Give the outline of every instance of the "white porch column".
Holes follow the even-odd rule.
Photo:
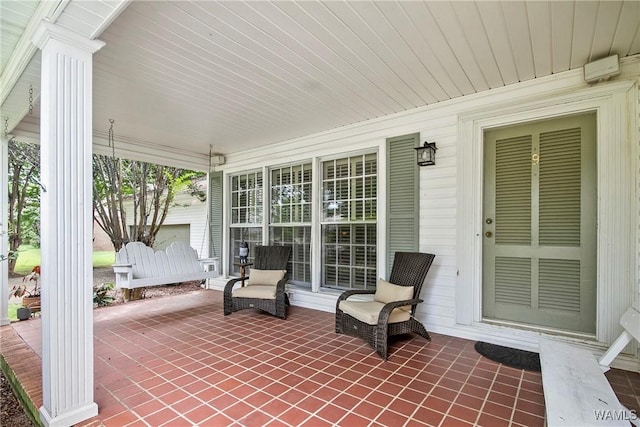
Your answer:
[[[8,256],[8,142],[9,138],[3,135],[0,139],[0,202],[1,209],[0,216],[0,258]],[[0,293],[0,326],[9,324],[8,313],[8,263],[6,259],[0,259],[0,282],[1,286]]]
[[[47,426],[69,426],[96,415],[99,409],[93,399],[93,316],[92,293],[92,54],[103,46],[103,42],[91,40],[44,21],[34,35],[33,42],[42,50],[40,131],[41,141],[41,177],[44,187],[41,198],[42,340],[43,405],[40,409],[41,419]]]

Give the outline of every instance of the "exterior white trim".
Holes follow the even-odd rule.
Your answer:
[[[89,37],[89,39],[94,39],[102,34],[106,28],[108,28],[115,20],[126,8],[132,0],[120,0],[114,5],[112,11],[105,16],[100,24],[92,33]]]
[[[98,415],[98,405],[93,401],[94,369],[93,347],[92,256],[92,70],[93,52],[103,46],[103,42],[87,40],[49,23],[43,23],[33,41],[42,49],[41,84],[41,179],[44,186],[41,199],[42,337],[42,377],[43,405],[40,409],[41,418],[46,426],[67,426]]]
[[[186,169],[206,172],[209,166],[208,154],[203,153],[187,152],[176,147],[162,146],[143,141],[135,141],[128,138],[122,138],[117,135],[117,122],[113,125],[116,129],[115,148],[115,153],[116,157],[146,162],[171,166],[178,167]],[[93,137],[93,150],[94,154],[106,155],[109,156],[113,155],[113,149],[109,146],[107,137],[102,132],[94,132]],[[15,128],[13,134],[21,141],[40,145],[40,136],[39,132]],[[105,122],[105,128],[109,126]]]
[[[209,167],[209,160],[208,153],[202,153],[188,152],[182,149],[178,146],[173,147],[149,143],[149,142],[133,140],[129,138],[122,138],[116,134],[115,139],[115,154],[117,157],[146,162],[150,163],[159,164],[193,170],[206,172]],[[94,133],[93,138],[94,153],[98,154],[111,156],[114,152],[109,146],[107,137],[100,133]],[[117,122],[115,122],[114,127],[117,133]],[[105,123],[105,129],[109,124]]]
[[[635,293],[637,264],[634,249],[637,239],[638,219],[626,213],[637,211],[637,198],[635,194],[638,167],[634,165],[638,154],[637,133],[630,131],[634,126],[633,113],[630,109],[630,102],[638,99],[636,81],[622,81],[592,87],[566,94],[540,98],[537,94],[528,98],[518,98],[490,109],[485,108],[472,111],[460,117],[458,161],[459,182],[458,187],[458,234],[457,238],[459,275],[456,288],[456,324],[470,326],[464,330],[481,329],[483,335],[492,330],[495,336],[514,338],[511,329],[508,335],[503,334],[506,327],[482,324],[482,302],[481,293],[482,271],[482,183],[483,133],[489,128],[589,111],[598,111],[598,283],[597,298],[598,302],[597,331],[595,337],[574,335],[574,339],[592,344],[594,348],[606,348],[620,333],[619,318],[627,308]],[[541,335],[556,335],[558,331],[542,331],[519,334],[523,345],[533,345]]]
[[[47,18],[54,22],[62,12],[70,0],[56,1],[49,1],[40,2],[35,12],[30,20],[10,58],[7,63],[7,67],[2,74],[2,81],[0,96],[0,105],[3,105],[5,101],[15,86],[32,59],[38,49],[32,42],[32,37],[39,28],[42,20]],[[23,118],[21,117],[17,122]]]
[[[318,292],[320,289],[320,284],[322,279],[321,270],[322,257],[321,252],[312,250],[311,253],[311,288],[313,292]],[[315,204],[316,208],[322,202],[321,197],[321,180],[315,177],[320,176],[322,168],[320,159],[316,157],[312,161],[312,175],[315,179],[312,180],[312,194],[316,195]],[[311,236],[312,242],[321,242],[322,237],[320,220],[321,216],[321,210],[317,208],[312,210],[311,219]]]
[[[481,109],[487,105],[495,104],[495,99],[502,98],[517,106],[513,92],[535,94],[541,99],[568,93],[588,86],[583,79],[583,70],[580,68],[473,94],[353,124],[289,140],[242,152],[225,155],[226,163],[219,167],[223,170],[232,172],[246,170],[261,164],[267,159],[277,161],[282,158],[296,161],[326,154],[329,149],[339,152],[348,149],[357,149],[362,146],[369,147],[372,139],[415,133],[417,129],[421,129],[425,120],[434,121],[449,118],[452,114],[457,115],[473,109]],[[621,59],[621,74],[617,79],[627,78],[632,74],[636,79],[640,55]],[[393,135],[389,135],[389,127],[394,129]],[[438,134],[430,133],[428,137],[433,138]]]
[[[418,306],[417,316],[430,331],[472,339],[483,339],[516,347],[536,350],[539,336],[553,334],[557,331],[524,331],[516,325],[489,325],[479,321],[480,306],[479,287],[474,293],[470,283],[480,283],[481,266],[479,256],[480,248],[473,216],[479,217],[482,194],[473,186],[481,182],[482,174],[473,160],[481,157],[481,147],[472,141],[482,141],[482,127],[473,127],[474,121],[488,127],[603,108],[616,117],[606,116],[599,110],[601,127],[617,126],[618,130],[604,135],[614,138],[621,136],[624,126],[629,137],[620,137],[618,142],[626,141],[627,172],[616,171],[617,181],[601,176],[600,190],[621,190],[611,183],[624,180],[631,201],[624,208],[637,213],[640,209],[638,194],[638,119],[636,110],[638,99],[636,86],[640,68],[640,56],[623,60],[620,75],[611,81],[592,85],[585,83],[580,69],[529,81],[347,126],[233,155],[226,156],[227,163],[218,167],[227,176],[265,166],[312,160],[318,169],[322,159],[378,148],[381,175],[386,168],[381,147],[389,137],[419,132],[422,140],[438,141],[437,165],[420,169],[420,251],[437,254],[420,297],[426,301]],[[626,263],[620,272],[613,265],[599,273],[601,280],[624,282],[624,291],[615,295],[615,302],[600,300],[600,306],[610,303],[612,310],[599,318],[606,319],[598,328],[599,342],[588,336],[563,337],[565,341],[588,342],[592,352],[602,351],[617,334],[619,316],[627,305],[631,290],[640,287],[637,278],[640,274],[639,261],[634,258],[640,251],[640,225],[637,216],[630,215],[615,224],[626,226],[627,234],[619,232],[598,242],[600,246],[622,241],[631,242],[626,250],[616,246],[616,253],[626,261],[619,260],[617,266]],[[640,359],[623,354],[615,363],[628,363],[640,370]],[[314,299],[307,299],[303,292],[300,299],[292,301],[295,306],[312,300],[319,304],[316,308],[322,310],[331,306]],[[320,281],[319,270],[314,269],[313,282],[315,292]],[[313,262],[319,262],[319,255],[314,252]],[[313,238],[319,240],[319,231],[314,231]],[[386,224],[378,222],[381,233]],[[229,221],[224,224],[226,237]]]
[[[10,135],[4,136],[0,136],[0,170],[5,171],[0,177],[0,198],[2,207],[0,213],[0,255],[5,257],[8,256],[8,142],[11,137]],[[8,286],[8,264],[7,260],[0,260],[0,326],[7,325],[10,323],[8,316],[8,299],[9,293]]]

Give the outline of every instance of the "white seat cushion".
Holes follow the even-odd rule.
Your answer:
[[[413,299],[414,287],[412,286],[404,286],[393,284],[383,279],[379,278],[376,285],[376,291],[374,295],[374,301],[385,303],[407,300]],[[403,306],[402,309],[408,312],[411,312],[411,306]]]
[[[276,286],[266,285],[246,285],[248,286],[237,288],[232,291],[232,297],[245,298],[268,299],[276,299]]]
[[[413,299],[414,288],[411,286],[404,286],[393,284],[380,278],[378,278],[376,286],[376,291],[374,297],[374,301],[386,303]]]
[[[249,285],[276,285],[284,276],[287,270],[270,270],[250,269],[248,281]]]
[[[345,300],[340,302],[339,309],[360,321],[370,325],[377,325],[379,316],[380,313],[385,304],[377,301],[351,301]],[[410,305],[409,308],[403,307],[394,309],[389,317],[388,323],[392,323],[408,321],[410,318]]]

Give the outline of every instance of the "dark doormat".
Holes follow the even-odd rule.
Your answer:
[[[492,360],[517,369],[522,369],[534,371],[541,371],[539,355],[538,353],[501,346],[479,341],[475,343],[475,350],[482,355]]]

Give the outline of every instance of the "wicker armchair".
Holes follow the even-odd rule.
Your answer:
[[[239,310],[251,308],[262,310],[285,320],[288,301],[285,291],[285,286],[288,279],[287,265],[292,248],[284,246],[257,246],[251,270],[256,271],[255,277],[259,276],[257,270],[267,271],[284,270],[284,276],[274,284],[257,283],[251,279],[252,271],[244,279],[250,281],[246,287],[234,289],[234,285],[242,280],[241,278],[235,278],[228,281],[224,290],[224,314],[227,315]]]
[[[342,333],[362,338],[368,342],[385,361],[388,356],[388,341],[390,336],[412,333],[417,333],[430,341],[430,336],[422,324],[414,317],[417,305],[422,301],[419,297],[422,286],[435,255],[423,253],[405,252],[396,252],[389,281],[385,283],[386,290],[393,290],[395,285],[406,287],[413,287],[413,292],[402,290],[398,293],[405,293],[404,300],[390,302],[384,301],[346,301],[350,296],[358,294],[374,294],[376,299],[380,295],[374,290],[352,290],[346,291],[339,296],[336,305],[336,318],[335,327],[336,333]],[[381,288],[379,279],[378,288]],[[402,309],[394,311],[397,307]]]

